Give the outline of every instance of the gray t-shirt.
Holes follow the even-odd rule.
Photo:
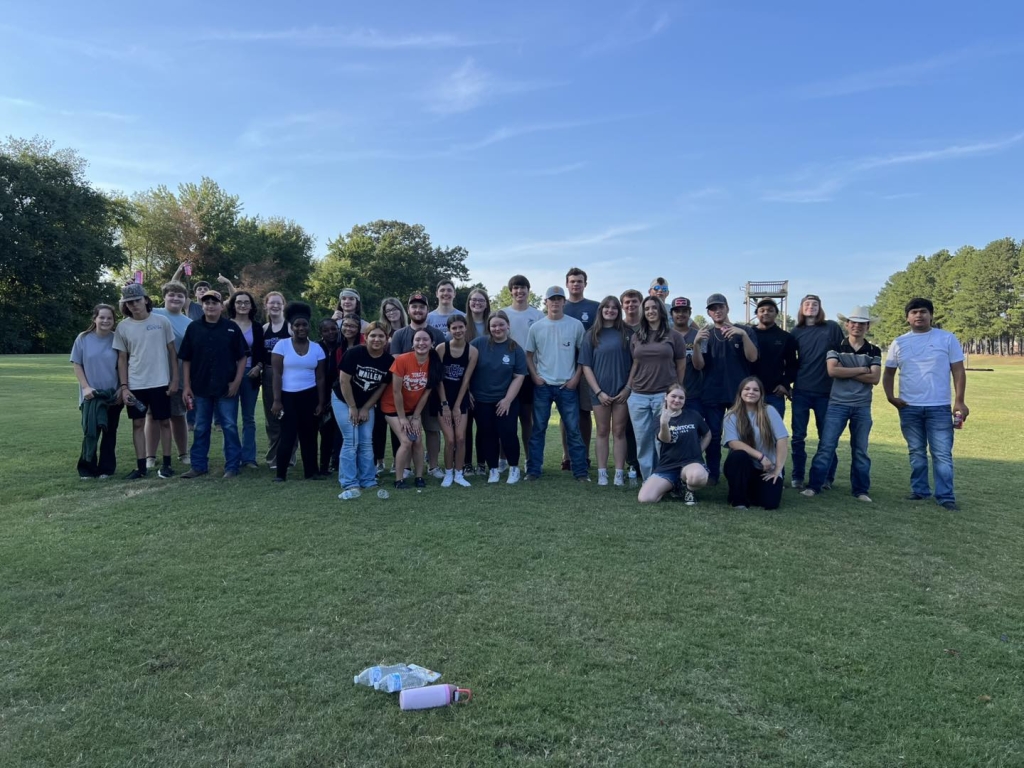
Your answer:
[[[427,325],[447,335],[448,331],[448,320],[453,315],[465,317],[465,313],[453,307],[451,312],[442,315],[437,309],[429,312],[426,321]]]
[[[171,378],[167,345],[174,343],[174,334],[170,321],[165,317],[151,313],[145,320],[139,321],[127,317],[118,324],[114,334],[113,346],[115,350],[127,352],[128,357],[128,381],[129,389],[149,389],[168,386]]]
[[[601,390],[613,397],[618,394],[627,383],[632,360],[629,341],[632,334],[627,331],[625,345],[621,334],[613,328],[604,328],[599,333],[599,344],[595,349],[591,333],[586,332],[579,356],[579,364],[591,368]],[[598,391],[590,388],[596,399]]]
[[[776,444],[766,445],[761,438],[760,431],[752,414],[748,410],[747,415],[753,428],[754,436],[757,450],[767,456],[773,465],[776,463]],[[723,424],[723,445],[727,445],[731,441],[739,441],[740,437],[738,432],[735,414],[731,413],[726,414]],[[772,429],[775,435],[776,441],[781,438],[788,438],[789,434],[781,417],[776,409],[768,404],[767,409]],[[750,456],[752,464],[761,468],[761,462]]]
[[[524,310],[515,310],[512,306],[502,308],[509,318],[510,330],[509,334],[518,345],[525,347],[528,337],[530,327],[536,322],[546,317],[541,310],[531,306]]]
[[[118,353],[113,347],[114,334],[109,332],[104,338],[92,332],[77,337],[71,350],[70,361],[82,366],[89,386],[96,390],[109,389],[117,389],[119,385],[117,367]],[[79,386],[79,405],[83,402],[82,388]]]
[[[558,322],[545,317],[531,326],[526,346],[527,353],[533,353],[534,364],[540,377],[549,385],[562,386],[575,374],[577,359],[577,352],[582,344],[584,333],[582,322],[564,315]]]

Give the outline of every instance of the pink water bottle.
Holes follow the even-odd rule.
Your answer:
[[[447,706],[460,701],[471,699],[472,694],[471,690],[461,688],[448,684],[442,684],[404,690],[400,692],[399,702],[401,710],[414,710]]]

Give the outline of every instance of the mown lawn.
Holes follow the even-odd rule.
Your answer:
[[[1024,766],[1024,557],[1021,393],[1024,366],[974,356],[968,389],[972,416],[956,439],[959,514],[907,501],[909,467],[895,412],[878,396],[872,447],[874,505],[853,501],[845,479],[831,492],[811,501],[788,489],[779,512],[729,510],[723,486],[702,494],[695,509],[673,501],[642,509],[628,491],[579,485],[557,469],[553,431],[545,477],[538,484],[426,490],[340,503],[334,482],[271,483],[268,469],[236,479],[79,482],[74,469],[81,439],[73,374],[65,357],[0,357],[0,766],[130,765],[349,766],[631,765],[640,766]],[[418,662],[475,691],[473,702],[448,709],[403,714],[395,698],[351,685],[351,675],[379,660]],[[131,468],[130,428],[121,424],[121,475]]]

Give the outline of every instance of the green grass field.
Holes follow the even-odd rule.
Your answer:
[[[224,479],[79,482],[74,470],[81,439],[73,372],[65,357],[4,357],[0,367],[0,766],[519,766],[1024,766],[1024,546],[1021,411],[1011,394],[1024,389],[1024,364],[973,357],[968,387],[969,418],[955,448],[959,513],[904,501],[910,470],[895,414],[878,392],[872,444],[874,505],[851,500],[842,452],[838,488],[814,500],[787,489],[781,510],[737,512],[726,507],[724,486],[703,493],[694,509],[673,501],[642,508],[629,491],[578,485],[557,469],[555,439],[550,439],[545,476],[538,484],[438,488],[339,502],[337,483],[293,481],[273,486],[268,469]],[[443,671],[443,681],[474,689],[473,702],[447,709],[402,713],[395,697],[351,685],[352,674],[379,661],[413,661]],[[122,423],[119,476],[132,466],[130,427]]]

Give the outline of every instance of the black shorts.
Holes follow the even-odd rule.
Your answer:
[[[171,415],[171,405],[170,398],[167,393],[167,386],[131,391],[138,405],[142,404],[146,408],[139,408],[135,403],[127,408],[128,417],[133,420],[145,418],[147,410],[157,422],[169,419]]]
[[[535,385],[529,374],[527,374],[524,379],[518,394],[517,399],[521,406],[533,406]]]

